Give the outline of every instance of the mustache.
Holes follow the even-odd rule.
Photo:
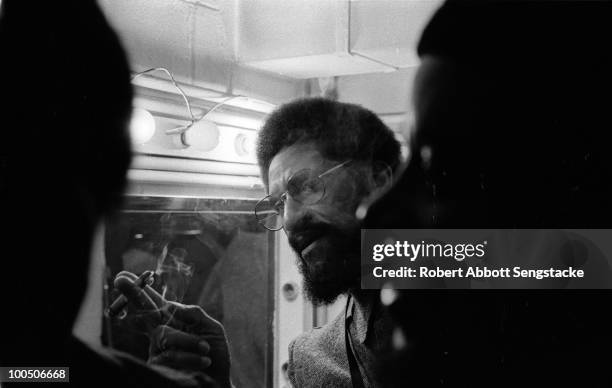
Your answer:
[[[304,247],[305,242],[310,242],[323,236],[338,232],[337,228],[332,225],[322,222],[315,222],[307,221],[293,227],[288,235],[288,239],[289,243],[294,249],[298,250]]]
[[[301,251],[310,243],[323,237],[330,237],[338,242],[353,242],[357,241],[357,247],[359,247],[360,229],[353,230],[353,228],[344,228],[329,222],[322,221],[311,216],[305,216],[294,224],[287,235],[289,244],[302,260]],[[356,247],[343,247],[337,246],[338,253],[345,250],[352,251]]]

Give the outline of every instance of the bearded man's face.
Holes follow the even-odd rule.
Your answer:
[[[269,193],[282,204],[281,208],[283,227],[290,245],[298,256],[298,265],[304,279],[304,289],[308,298],[316,304],[325,304],[333,302],[338,296],[359,285],[360,267],[360,224],[354,214],[360,202],[372,192],[367,166],[350,160],[331,160],[323,157],[314,143],[309,143],[297,143],[283,149],[272,159],[268,173]]]

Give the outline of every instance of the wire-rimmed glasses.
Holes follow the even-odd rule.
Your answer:
[[[333,167],[318,175],[316,175],[312,169],[302,169],[293,174],[287,181],[287,190],[279,196],[273,195],[268,195],[259,201],[255,206],[254,212],[259,224],[271,231],[277,231],[283,228],[284,224],[283,218],[284,214],[284,207],[288,197],[304,205],[312,205],[318,203],[325,195],[325,184],[322,178],[344,166],[350,162],[350,159]]]

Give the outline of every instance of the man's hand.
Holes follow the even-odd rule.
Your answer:
[[[135,284],[137,276],[129,272],[123,271],[115,278],[114,285],[129,301],[136,313],[135,320],[139,321],[139,326],[148,332],[150,340],[149,357],[149,363],[162,365],[181,370],[194,371],[205,371],[223,387],[231,387],[229,375],[230,365],[228,344],[223,326],[204,312],[199,306],[190,306],[168,301],[148,285],[142,288]]]
[[[203,370],[211,366],[212,360],[207,356],[210,350],[210,346],[207,341],[199,337],[173,328],[167,325],[158,325],[150,334],[149,363],[163,365],[181,370]]]

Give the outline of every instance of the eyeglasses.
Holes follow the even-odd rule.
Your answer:
[[[304,205],[312,205],[317,203],[324,197],[326,187],[322,178],[331,173],[348,164],[352,160],[348,160],[329,169],[319,175],[315,175],[311,169],[302,169],[293,174],[287,181],[287,190],[279,196],[268,195],[259,201],[255,206],[254,212],[258,223],[267,229],[273,231],[277,231],[283,228],[284,224],[284,208],[288,197]]]

